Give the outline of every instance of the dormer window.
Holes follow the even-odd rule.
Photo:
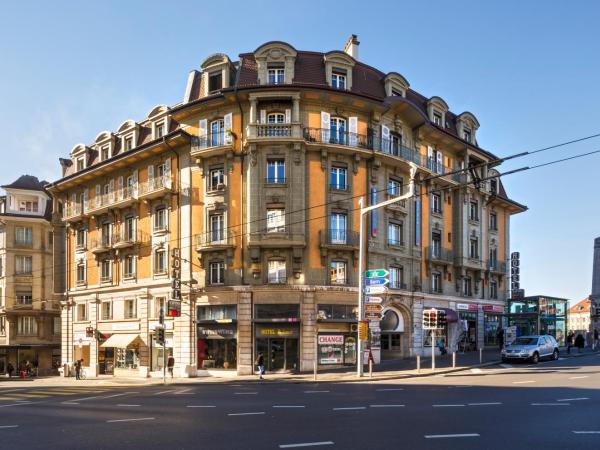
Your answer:
[[[84,157],[79,157],[78,159],[77,157],[76,163],[77,171],[80,171],[84,169],[85,167]]]
[[[472,134],[471,129],[467,128],[464,128],[463,133],[463,139],[468,142],[470,143],[472,139]]]
[[[442,114],[436,111],[433,115],[433,120],[434,124],[438,126],[442,126]]]
[[[399,91],[395,89],[392,89],[391,94],[392,92],[392,96],[394,96],[403,97],[403,96],[402,92]]]
[[[347,72],[345,70],[341,69],[334,68],[332,72],[332,77],[331,84],[333,88],[338,89],[345,90],[346,88],[346,74]]]
[[[268,72],[268,84],[274,85],[275,84],[283,84],[285,79],[285,71],[283,67],[284,66],[279,67],[275,66],[276,67],[270,66],[269,65]]]
[[[110,158],[109,150],[109,147],[107,146],[105,146],[101,148],[101,160],[104,161]]]
[[[36,201],[25,201],[23,200],[19,202],[19,211],[22,212],[38,212],[38,202]]]
[[[220,71],[209,74],[209,93],[213,93],[218,91],[222,89],[222,73],[223,72]]]
[[[164,124],[162,123],[156,125],[156,138],[160,138],[161,137],[165,134],[164,131]]]
[[[126,143],[124,145],[125,151],[131,150],[133,147],[133,138],[131,137],[127,137],[129,138],[126,138],[124,142]]]

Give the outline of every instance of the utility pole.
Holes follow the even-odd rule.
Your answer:
[[[359,243],[359,278],[358,282],[359,286],[358,293],[358,321],[364,320],[363,295],[363,277],[365,268],[363,267],[364,261],[364,216],[368,213],[379,208],[410,198],[414,195],[415,187],[414,179],[417,171],[417,165],[409,161],[410,169],[410,179],[409,188],[407,193],[365,208],[364,205],[364,197],[359,198],[360,212]],[[362,339],[357,339],[357,377],[362,377],[363,373],[363,352]]]

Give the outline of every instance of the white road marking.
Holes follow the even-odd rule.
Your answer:
[[[304,391],[305,394],[324,393],[328,393],[331,391],[327,390],[307,390],[309,391]]]
[[[398,391],[402,391],[405,389],[403,388],[387,388],[383,389],[376,389],[377,392],[381,392]]]
[[[303,405],[274,405],[271,407],[276,408],[305,408],[305,406]]]
[[[563,402],[578,401],[589,400],[589,398],[581,397],[583,398],[572,398],[562,399],[558,399],[557,402]]]
[[[433,407],[463,407],[466,405],[462,404],[434,404]]]
[[[3,405],[0,405],[0,408],[10,407],[17,406],[23,406],[30,405],[36,403],[42,403],[40,402],[22,402],[24,403],[19,403]]]
[[[448,438],[452,438],[473,437],[479,437],[481,436],[477,433],[466,433],[462,434],[450,434],[430,435],[425,435],[426,440],[427,439]]]
[[[266,413],[264,412],[249,412],[245,413],[229,413],[228,416],[238,416],[255,415],[263,415]]]
[[[373,404],[375,405],[370,405],[371,408],[386,408],[399,407],[403,407],[406,405],[402,404]]]
[[[92,396],[94,397],[89,397],[77,399],[72,400],[73,402],[77,402],[90,400],[99,398],[102,396]]]
[[[127,395],[132,394],[136,394],[139,392],[127,392],[125,393],[115,394],[107,396],[103,396],[100,398],[105,399],[112,398]]]
[[[468,406],[485,406],[498,405],[502,405],[502,403],[500,402],[482,402],[478,403],[468,403]]]
[[[333,408],[333,411],[337,411],[352,410],[363,410],[367,408],[363,406],[364,407],[343,407]]]
[[[481,373],[483,372],[482,369],[478,368],[472,368],[474,369],[470,369],[471,373]]]
[[[214,408],[217,406],[211,405],[187,405],[187,408]]]
[[[138,404],[118,404],[117,407],[140,407],[140,405]]]
[[[319,446],[330,445],[334,445],[334,441],[323,441],[319,442],[302,443],[292,444],[283,444],[279,445],[279,448],[295,448],[306,447]]]
[[[155,418],[153,417],[149,417],[145,418],[138,418],[124,419],[120,419],[108,420],[105,422],[110,423],[123,422],[142,421],[155,420]]]
[[[513,365],[504,363],[498,365],[501,367],[507,369],[513,368]]]
[[[531,406],[570,406],[570,404],[568,403],[564,403],[564,402],[562,403],[531,403]]]
[[[576,376],[568,378],[571,380],[577,379],[581,379],[588,378],[588,376],[586,375],[584,376]]]
[[[61,404],[70,405],[78,405],[80,404],[76,402],[72,402],[64,401],[66,402],[61,402]]]
[[[534,383],[537,381],[532,380],[529,380],[525,381],[514,381],[511,383],[516,384],[521,384]]]
[[[5,426],[0,426],[0,429],[15,428],[19,427],[19,425],[3,425]]]
[[[574,434],[600,434],[600,431],[573,431]]]
[[[161,395],[166,393],[175,392],[174,390],[165,390],[167,391],[162,391],[152,394],[155,395]]]
[[[235,392],[234,395],[254,395],[258,394],[258,392]]]
[[[189,389],[186,389],[178,391],[175,392],[175,395],[190,395],[194,393],[195,392],[188,392],[191,391],[191,388],[187,388]]]

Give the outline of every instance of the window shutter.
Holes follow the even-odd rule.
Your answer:
[[[291,109],[286,109],[285,112],[285,123],[291,123]]]
[[[443,174],[443,156],[442,152],[437,151],[437,171],[435,171],[439,174]]]
[[[325,142],[329,142],[330,138],[330,129],[331,125],[330,120],[330,114],[327,112],[322,111],[324,112],[321,112],[321,125],[322,141]]]
[[[114,188],[115,184],[114,183],[114,179],[111,179],[109,182],[109,200],[110,202],[114,202],[115,198],[114,192]]]
[[[88,208],[89,196],[89,189],[87,188],[85,189],[83,194],[84,198],[84,208],[86,209]]]
[[[172,184],[171,183],[172,178],[171,173],[171,159],[167,158],[165,162],[164,186],[170,189]]]
[[[96,186],[95,192],[96,190],[95,197],[95,204],[97,207],[101,206],[102,201],[101,200],[101,187],[98,183]]]
[[[153,165],[149,165],[147,168],[147,173],[148,179],[149,181],[153,180],[154,176],[154,167]]]
[[[137,169],[133,171],[132,178],[132,196],[133,198],[137,198],[138,196],[138,171]]]
[[[232,113],[229,113],[224,115],[224,123],[225,133],[224,138],[225,144],[231,144],[232,142],[232,137],[231,133],[232,129]]]
[[[349,145],[352,146],[357,146],[358,141],[357,137],[358,119],[358,118],[354,116],[348,118],[349,134]]]
[[[124,198],[124,191],[123,180],[123,176],[119,176],[118,179],[118,196],[119,200],[123,200]]]
[[[433,168],[433,164],[434,160],[433,149],[431,146],[427,146],[427,166],[431,171]]]
[[[390,132],[388,127],[382,124],[381,127],[381,148],[383,152],[389,153],[390,151]]]
[[[267,123],[266,114],[266,110],[260,110],[260,123],[265,124]]]
[[[208,145],[208,124],[207,119],[201,119],[199,122],[199,138],[200,148],[206,148]]]

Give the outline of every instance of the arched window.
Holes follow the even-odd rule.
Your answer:
[[[385,312],[380,324],[382,332],[394,332],[392,331],[400,332],[404,332],[404,321],[401,314],[394,310],[389,309]]]

